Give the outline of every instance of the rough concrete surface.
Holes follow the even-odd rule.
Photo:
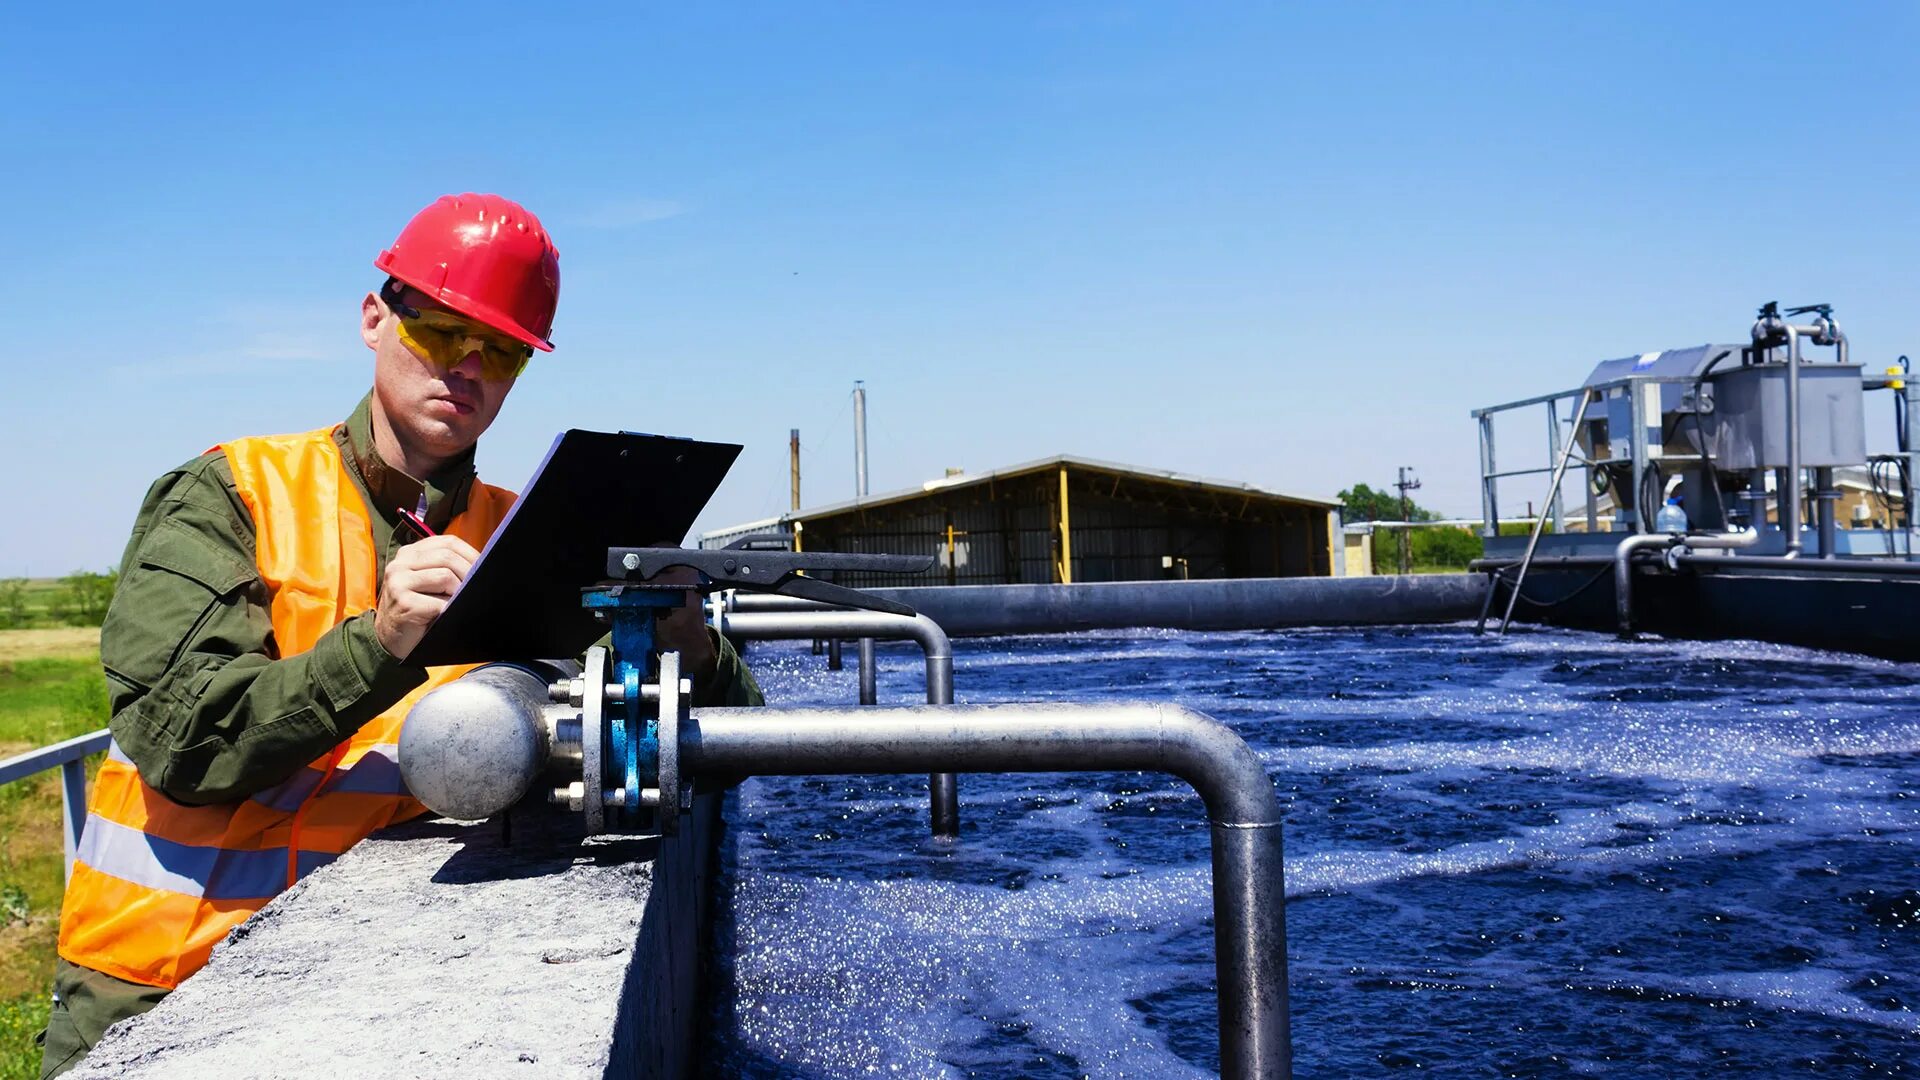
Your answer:
[[[266,1077],[577,1077],[681,1075],[689,1071],[709,851],[717,824],[717,796],[704,796],[677,838],[663,845],[657,837],[582,839],[578,816],[526,804],[514,812],[512,843],[503,846],[500,823],[416,822],[372,837],[275,900],[216,949],[210,964],[151,1012],[114,1027],[73,1078],[190,1076],[200,1080]]]

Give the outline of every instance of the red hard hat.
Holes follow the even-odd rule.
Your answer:
[[[373,263],[378,269],[424,293],[450,309],[544,351],[552,351],[550,335],[559,289],[558,251],[536,217],[519,204],[494,194],[445,195],[417,214]]]

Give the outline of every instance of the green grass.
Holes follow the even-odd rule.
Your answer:
[[[33,1039],[46,1022],[64,874],[57,770],[0,787],[0,1080],[37,1077],[40,1055]],[[103,727],[107,716],[106,689],[96,654],[0,661],[0,756],[7,756]],[[100,755],[89,762],[89,775],[97,769]]]

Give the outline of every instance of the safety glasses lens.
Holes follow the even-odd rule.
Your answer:
[[[401,341],[414,355],[442,370],[450,370],[472,355],[479,354],[482,378],[495,381],[514,378],[523,372],[531,357],[532,347],[503,340],[462,321],[425,314],[417,318],[399,318],[398,335]]]

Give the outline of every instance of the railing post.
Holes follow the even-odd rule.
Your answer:
[[[1480,418],[1480,448],[1483,513],[1484,520],[1483,536],[1490,538],[1498,535],[1497,479],[1492,475],[1497,471],[1497,459],[1494,446],[1493,420],[1491,414],[1483,414]]]
[[[86,779],[84,758],[77,758],[61,763],[61,798],[63,810],[64,864],[65,869],[63,881],[70,879],[86,817]]]
[[[864,706],[877,705],[877,683],[875,639],[868,637],[859,638],[859,703]]]

